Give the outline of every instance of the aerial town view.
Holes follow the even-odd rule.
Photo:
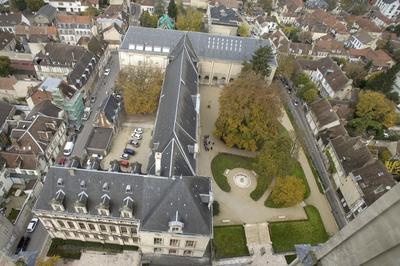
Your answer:
[[[0,0],[0,266],[279,266],[283,265],[300,266],[400,266],[400,170],[400,0]]]

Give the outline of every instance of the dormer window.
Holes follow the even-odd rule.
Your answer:
[[[88,194],[84,191],[83,191],[78,194],[78,197],[74,204],[75,211],[78,213],[87,213],[87,208]]]
[[[64,211],[65,209],[63,204],[65,196],[65,192],[61,189],[57,191],[55,196],[51,201],[51,205],[53,209],[53,210],[58,211]]]
[[[120,209],[120,216],[123,218],[132,218],[133,216],[133,203],[134,203],[133,199],[129,196],[123,200],[123,204],[121,208]]]
[[[109,206],[110,208],[110,197],[106,194],[104,194],[101,198],[100,203],[97,207],[98,213],[100,215],[106,216],[110,215]]]
[[[180,221],[180,219],[178,211],[176,211],[175,216],[173,220],[169,222],[169,232],[176,233],[182,233],[183,231],[184,223]]]

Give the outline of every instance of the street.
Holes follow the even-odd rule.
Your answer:
[[[305,148],[307,149],[313,163],[317,171],[324,188],[326,197],[332,209],[332,212],[338,225],[340,229],[344,227],[347,223],[344,217],[344,213],[336,195],[335,191],[332,187],[331,183],[329,179],[329,174],[326,169],[324,164],[323,159],[314,137],[307,121],[304,113],[302,104],[295,105],[293,101],[298,99],[295,95],[295,90],[291,88],[293,93],[289,94],[286,89],[282,86],[287,103],[287,105],[295,120],[297,125],[302,132]]]
[[[95,118],[103,102],[110,93],[112,93],[115,83],[117,77],[119,72],[119,64],[118,53],[111,53],[110,60],[105,68],[110,68],[110,74],[107,76],[103,75],[104,70],[100,73],[100,77],[94,84],[95,88],[92,95],[89,97],[95,96],[96,98],[95,102],[91,106],[92,110],[90,115],[87,121],[83,124],[83,128],[79,134],[75,143],[73,151],[69,158],[76,156],[82,159],[86,153],[85,148],[89,137],[92,130]]]
[[[27,248],[27,251],[34,251],[40,253],[41,250],[48,235],[47,231],[41,223],[40,220],[38,224],[36,227],[35,231],[31,233],[29,233],[25,234],[31,238],[31,239],[29,244]]]

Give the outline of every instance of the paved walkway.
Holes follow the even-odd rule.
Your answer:
[[[235,185],[232,179],[227,179],[231,187],[231,192],[227,193],[221,190],[212,178],[214,195],[215,199],[220,205],[220,214],[214,218],[214,225],[229,224],[258,223],[268,221],[293,220],[306,219],[306,215],[303,208],[300,205],[288,208],[268,208],[264,206],[264,202],[271,192],[272,184],[269,187],[261,199],[256,202],[251,199],[249,195],[255,184],[246,189],[242,189]],[[214,124],[218,116],[218,98],[223,88],[217,87],[202,86],[200,89],[201,97],[201,121],[200,125],[201,139],[206,135],[211,135],[211,142],[214,142],[213,150],[208,151],[204,151],[203,145],[200,145],[202,149],[199,155],[198,166],[198,171],[199,175],[212,177],[211,169],[211,160],[220,152],[227,152],[243,156],[254,157],[256,153],[235,149],[228,149],[223,142],[213,137]],[[317,207],[320,213],[327,231],[331,236],[338,230],[329,205],[324,195],[319,192],[316,182],[303,150],[299,148],[299,161],[303,169],[310,187],[310,196],[304,201],[308,204],[311,204]],[[282,123],[289,132],[294,130],[285,112]]]
[[[306,204],[314,205],[318,209],[323,221],[325,228],[329,235],[332,235],[338,231],[338,227],[332,214],[331,208],[324,194],[320,193],[319,189],[305,154],[303,148],[300,147],[298,153],[298,160],[302,167],[308,182],[310,189],[310,195],[305,201]],[[285,111],[283,116],[281,122],[286,129],[290,132],[294,132],[294,129]]]
[[[123,253],[113,254],[109,254],[101,252],[87,251],[82,253],[80,260],[61,260],[55,264],[58,266],[84,266],[88,265],[111,266],[116,266],[114,265],[123,266],[140,266],[140,256],[139,252],[135,251],[124,251]]]
[[[220,206],[220,214],[214,218],[214,225],[229,224],[234,224],[255,223],[269,221],[291,220],[306,219],[306,215],[303,209],[300,205],[294,207],[277,209],[273,208],[268,208],[264,206],[264,202],[269,195],[271,186],[260,200],[256,202],[249,197],[250,193],[257,183],[253,182],[250,188],[240,188],[234,184],[233,179],[227,179],[232,188],[229,193],[222,191],[214,181],[211,170],[211,161],[219,152],[227,152],[243,156],[254,157],[256,152],[249,152],[233,148],[233,149],[227,148],[223,142],[213,137],[214,124],[218,116],[218,99],[222,88],[203,86],[200,88],[201,98],[201,124],[200,122],[201,140],[204,135],[210,135],[211,143],[214,141],[213,150],[205,151],[203,145],[200,145],[202,149],[199,155],[198,162],[198,174],[204,176],[208,176],[212,178],[214,196],[215,200],[219,202]]]

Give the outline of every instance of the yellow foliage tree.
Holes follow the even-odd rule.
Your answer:
[[[162,74],[160,70],[143,66],[139,68],[133,68],[120,72],[117,82],[118,89],[122,91],[124,98],[124,103],[125,111],[129,114],[143,114],[154,113],[157,109],[162,83]]]
[[[41,259],[37,260],[35,266],[54,266],[56,263],[60,258],[59,256],[54,256],[50,257],[45,260]]]
[[[285,177],[277,177],[271,193],[271,198],[274,203],[283,207],[288,207],[293,206],[297,204],[303,200],[306,190],[305,186],[302,180],[294,176],[289,176]]]
[[[179,30],[186,31],[193,31],[198,32],[202,30],[202,26],[203,20],[202,22],[203,17],[203,13],[191,8],[187,8],[183,14],[183,12],[179,12],[177,18],[176,24],[176,28]]]
[[[248,28],[247,24],[243,23],[238,27],[238,35],[242,37],[247,37],[250,35],[249,26]]]

